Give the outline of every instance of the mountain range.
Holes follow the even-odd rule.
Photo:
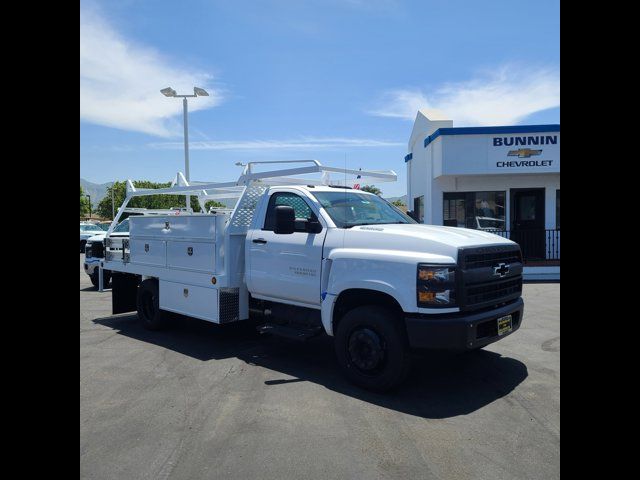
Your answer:
[[[382,197],[386,200],[391,203],[397,200],[401,200],[406,206],[407,200],[407,195],[402,195],[404,196],[394,197]]]
[[[107,188],[113,184],[113,182],[109,182],[101,184],[94,183],[84,179],[80,177],[80,184],[84,191],[84,193],[90,196],[92,205],[95,208],[101,199],[105,197],[107,190]]]

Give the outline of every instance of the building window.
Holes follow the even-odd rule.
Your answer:
[[[494,230],[505,230],[505,198],[506,196],[504,191],[494,191],[492,192],[449,192],[443,194],[443,224],[446,226],[451,226],[484,230],[490,231]]]
[[[464,227],[466,223],[465,222],[466,215],[465,210],[465,194],[444,193],[444,197],[443,206],[444,210],[443,215],[443,223],[445,226]]]
[[[414,219],[418,221],[420,223],[424,223],[424,212],[425,214],[424,205],[424,196],[422,196],[414,198]]]
[[[556,229],[560,229],[560,189],[556,190]]]

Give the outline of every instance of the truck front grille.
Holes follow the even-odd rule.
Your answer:
[[[458,257],[460,266],[459,285],[461,295],[459,295],[459,303],[461,310],[472,310],[487,308],[514,300],[521,296],[522,290],[522,270],[523,266],[520,248],[516,245],[499,245],[495,246],[468,248],[460,248]]]
[[[519,249],[514,251],[489,251],[485,253],[470,253],[465,256],[464,261],[464,268],[469,269],[489,267],[501,262],[512,263],[522,262],[522,257]]]
[[[515,294],[520,297],[522,289],[522,279],[520,275],[518,278],[502,281],[496,281],[476,286],[477,285],[471,286],[466,289],[466,296],[467,304],[472,305],[481,304],[498,300],[501,300],[507,297],[511,297]]]
[[[86,254],[87,257],[99,258],[103,258],[104,256],[104,246],[102,242],[92,242],[90,246],[87,247]]]

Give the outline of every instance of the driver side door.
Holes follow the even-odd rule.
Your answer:
[[[320,304],[320,294],[322,249],[327,229],[320,219],[322,230],[317,233],[307,231],[307,223],[317,221],[319,216],[313,204],[297,193],[286,191],[276,191],[270,196],[262,228],[251,231],[251,237],[247,245],[250,253],[250,282],[249,287],[254,297],[277,301],[281,300],[318,308]],[[296,228],[292,234],[275,234],[275,207],[285,205],[293,207],[296,219]]]

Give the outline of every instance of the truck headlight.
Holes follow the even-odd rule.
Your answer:
[[[455,305],[455,268],[446,266],[432,266],[424,264],[419,264],[417,270],[417,301],[418,307],[450,306]]]

